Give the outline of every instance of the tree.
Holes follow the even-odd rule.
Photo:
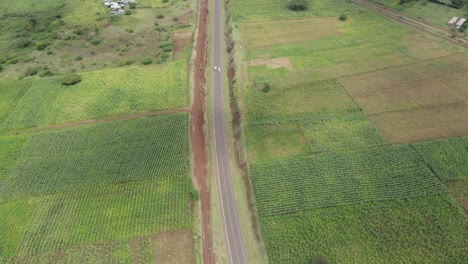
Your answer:
[[[291,10],[295,11],[299,11],[306,10],[308,7],[308,0],[290,0],[288,4],[288,8]]]

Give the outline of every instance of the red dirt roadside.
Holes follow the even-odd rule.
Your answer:
[[[207,62],[207,53],[208,49],[207,34],[207,0],[200,0],[199,20],[198,27],[196,49],[196,56],[193,63],[194,84],[193,89],[193,101],[191,109],[190,128],[190,136],[194,161],[194,173],[200,193],[201,214],[202,248],[203,264],[209,264],[214,263],[214,256],[212,252],[212,238],[209,226],[210,199],[208,190],[206,160],[207,162],[206,149],[206,143],[203,130],[205,106],[205,95],[206,97],[205,86],[206,80],[204,76]]]

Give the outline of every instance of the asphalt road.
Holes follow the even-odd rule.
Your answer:
[[[230,170],[229,152],[226,137],[226,125],[225,121],[223,77],[225,74],[222,66],[220,72],[212,69],[212,118],[215,171],[223,223],[225,240],[227,248],[229,263],[238,264],[247,263],[242,236],[240,228],[236,202],[234,196]],[[221,16],[221,0],[213,0],[212,51],[212,65],[217,67],[222,65],[223,45],[223,20]]]

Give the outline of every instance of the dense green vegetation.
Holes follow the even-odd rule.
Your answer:
[[[18,81],[18,83],[10,81],[0,81],[0,89],[7,91],[12,94],[18,94],[16,98],[9,99],[0,115],[6,117],[0,126],[0,130],[10,130],[57,124],[106,117],[120,114],[133,113],[183,107],[188,104],[188,94],[185,61],[176,61],[165,65],[111,69],[90,72],[81,74],[82,81],[70,87],[62,85],[63,77],[53,77],[31,80]]]
[[[461,209],[449,195],[437,195],[408,199],[364,203],[341,207],[326,208],[301,212],[295,214],[260,218],[270,263],[321,263],[315,261],[321,257],[333,263],[464,263],[468,254],[466,246],[468,242],[468,222]]]
[[[335,150],[346,149],[354,149],[386,144],[384,140],[376,129],[362,112],[356,112],[339,115],[317,115],[310,119],[301,121],[301,127],[303,128],[305,137],[308,139],[312,153]]]
[[[8,237],[0,242],[0,258],[10,259],[16,255],[42,261],[55,259],[58,253],[75,248],[88,247],[98,243],[106,243],[110,248],[101,254],[96,253],[94,257],[101,258],[110,252],[117,254],[122,246],[127,247],[130,238],[149,236],[156,233],[190,227],[192,223],[191,216],[191,198],[192,184],[189,176],[188,113],[162,115],[125,121],[103,123],[56,131],[0,137],[0,235]]]
[[[18,102],[28,90],[32,84],[32,81],[28,81],[30,80],[20,82],[16,81],[12,81],[8,80],[9,81],[0,81],[0,94],[3,96],[0,96],[0,124],[2,124],[5,118],[11,110],[13,110]]]
[[[408,120],[395,118],[394,122],[421,129],[426,138],[436,138],[437,129],[430,129],[427,124],[434,113],[452,118],[453,113],[464,113],[464,102],[454,104],[455,110],[444,108],[443,103],[451,99],[463,97],[463,79],[452,73],[464,70],[463,50],[418,31],[392,21],[372,12],[364,12],[350,1],[310,1],[308,10],[292,11],[287,9],[287,1],[258,1],[230,0],[229,5],[234,32],[233,36],[242,40],[241,46],[236,49],[234,65],[239,72],[234,79],[234,93],[244,116],[243,125],[248,162],[248,171],[251,177],[261,231],[270,263],[465,263],[467,253],[468,222],[462,209],[451,196],[455,197],[466,209],[466,187],[444,183],[466,173],[466,139],[458,139],[396,145],[389,144],[381,135],[385,135],[375,116],[389,109],[402,116],[412,114],[411,109],[425,109],[424,121],[408,124]],[[457,58],[446,67],[437,60],[450,55]],[[341,14],[347,14],[346,21],[338,21]],[[434,109],[426,108],[425,102],[431,102]],[[414,131],[400,130],[400,136]],[[443,131],[451,128],[437,127]]]
[[[407,145],[397,145],[385,147],[345,152],[321,154],[297,158],[259,162],[251,162],[251,174],[260,216],[280,215],[310,209],[345,205],[371,201],[381,201],[431,195],[447,191],[415,151]]]
[[[362,9],[346,0],[317,0],[309,1],[307,10],[298,11],[290,10],[288,7],[288,1],[280,0],[259,0],[255,1],[241,0],[235,0],[230,3],[231,11],[234,22],[255,21],[269,20],[311,16],[311,15],[318,16],[338,16],[342,13],[356,13],[362,11]]]
[[[172,230],[191,226],[191,219],[189,194],[191,187],[190,178],[186,175],[163,176],[157,179],[120,185],[113,185],[103,188],[94,188],[84,191],[52,196],[46,196],[37,202],[34,217],[28,226],[17,249],[19,255],[31,256],[43,254],[49,251],[56,252],[62,249],[96,243],[104,241],[117,241],[123,239],[148,235],[159,232]]]
[[[468,185],[468,168],[467,164],[468,158],[468,138],[450,138],[411,144],[442,181],[452,181],[461,180]]]
[[[29,137],[28,144],[23,148],[14,168],[4,180],[0,186],[0,200],[7,200],[12,198],[36,196],[66,191],[78,188],[82,189],[114,183],[148,179],[169,175],[187,175],[189,171],[188,156],[188,140],[187,131],[188,121],[187,114],[156,116],[147,118],[107,123],[54,132],[33,134]]]
[[[188,125],[188,113],[156,115],[155,111],[186,108],[189,101],[187,74],[192,38],[188,38],[173,47],[173,33],[191,35],[195,24],[197,2],[193,0],[138,0],[136,5],[126,7],[125,16],[112,16],[100,0],[70,0],[4,0],[0,7],[0,263],[151,263],[172,254],[175,262],[195,263],[192,231],[193,227],[192,213],[195,193],[190,176]],[[177,255],[184,255],[186,261],[180,261]],[[181,243],[161,243],[172,240]]]
[[[322,81],[298,84],[293,86],[285,87],[273,87],[268,94],[258,90],[252,91],[247,99],[247,119],[250,124],[271,124],[284,123],[306,119],[310,119],[311,115],[318,114],[343,113],[359,111],[359,107],[355,104],[337,80]]]

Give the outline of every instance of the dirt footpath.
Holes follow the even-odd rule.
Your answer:
[[[209,223],[210,207],[209,209],[210,200],[208,188],[206,161],[206,143],[203,128],[204,123],[205,101],[206,92],[205,91],[205,70],[207,62],[207,53],[208,49],[207,34],[207,0],[200,0],[200,5],[196,49],[196,56],[193,65],[194,82],[193,91],[193,103],[191,108],[190,129],[190,135],[194,161],[194,174],[196,178],[200,193],[201,215],[202,246],[203,264],[209,264],[214,263],[214,256],[212,252],[212,238]]]

